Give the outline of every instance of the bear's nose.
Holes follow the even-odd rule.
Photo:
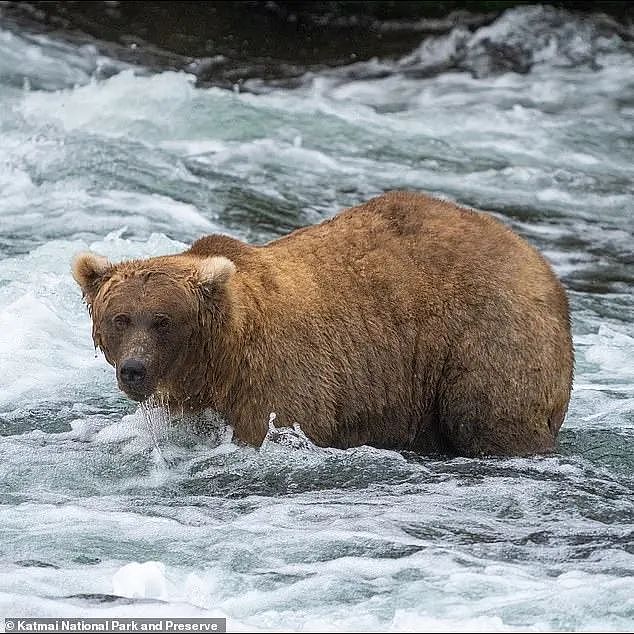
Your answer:
[[[120,369],[120,374],[122,382],[130,386],[138,386],[145,378],[147,373],[145,364],[139,359],[132,358],[124,361]]]

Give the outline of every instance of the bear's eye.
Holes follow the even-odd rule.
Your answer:
[[[153,324],[154,328],[160,331],[164,331],[168,329],[171,325],[171,321],[169,317],[165,315],[157,315],[154,319]]]
[[[113,319],[113,324],[117,330],[122,330],[128,327],[130,323],[130,319],[127,315],[123,314],[117,314]]]

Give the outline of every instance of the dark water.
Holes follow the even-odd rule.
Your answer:
[[[0,609],[4,615],[227,615],[233,629],[625,630],[634,628],[634,208],[633,204],[634,78],[631,37],[602,20],[526,6],[479,27],[459,26],[402,56],[311,72],[290,83],[252,78],[242,86],[250,92],[198,85],[186,73],[152,71],[101,55],[96,48],[10,27],[0,31]],[[204,438],[153,411],[145,415],[119,395],[111,369],[92,349],[88,316],[68,272],[71,255],[88,247],[116,259],[177,251],[197,236],[218,230],[261,242],[390,188],[425,190],[495,212],[545,253],[565,282],[572,301],[577,368],[573,398],[557,455],[533,459],[439,460],[365,448],[342,451],[315,449],[297,432],[272,435],[260,451],[233,446],[228,429]]]

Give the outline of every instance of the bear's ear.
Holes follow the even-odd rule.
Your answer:
[[[111,270],[113,266],[107,258],[90,252],[78,253],[73,259],[72,264],[72,273],[73,277],[81,289],[86,300],[89,304],[93,301],[98,292],[101,285],[106,278],[106,274]]]
[[[202,288],[203,293],[210,294],[227,284],[231,277],[236,271],[236,266],[232,261],[223,256],[211,256],[199,260],[196,265],[197,269],[199,282]]]

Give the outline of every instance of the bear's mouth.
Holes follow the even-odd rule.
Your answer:
[[[152,397],[156,391],[156,386],[152,385],[147,382],[139,385],[131,385],[127,384],[118,377],[118,387],[127,397],[134,401],[141,403]]]
[[[127,386],[123,386],[119,383],[119,389],[126,394],[126,396],[132,400],[141,403],[147,400],[152,397],[155,391],[154,389],[142,388],[135,389]]]
[[[123,392],[131,399],[137,402],[141,403],[151,398],[154,392],[145,392],[133,391],[124,389]]]

